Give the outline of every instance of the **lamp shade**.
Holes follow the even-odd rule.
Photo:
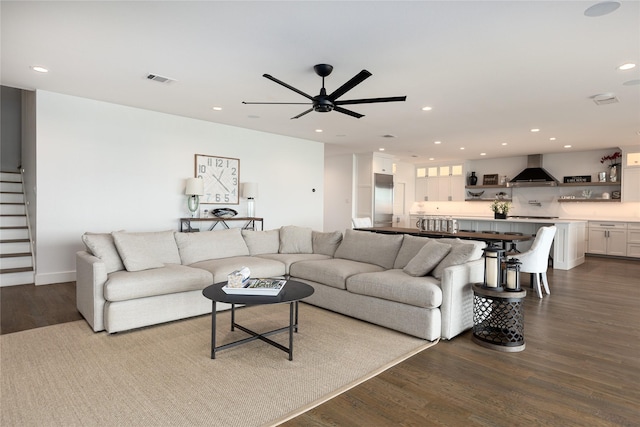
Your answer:
[[[258,193],[258,184],[256,183],[248,182],[243,184],[243,197],[249,199],[253,199],[257,197]]]
[[[196,195],[200,196],[204,194],[204,183],[202,179],[198,178],[188,178],[187,180],[185,194],[188,195]]]

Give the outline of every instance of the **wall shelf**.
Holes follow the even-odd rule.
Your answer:
[[[572,199],[558,199],[557,201],[561,203],[572,202],[591,202],[610,203],[617,203],[621,202],[621,199],[604,199],[598,198],[600,199],[594,198],[576,198]]]
[[[505,202],[512,202],[512,199],[510,198],[496,199],[498,198],[466,198],[465,201],[476,202],[492,202],[496,200],[502,201]]]
[[[558,187],[584,187],[601,186],[620,187],[622,183],[618,182],[582,182],[580,183],[560,183],[559,182]]]

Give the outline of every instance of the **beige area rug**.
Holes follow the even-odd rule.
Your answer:
[[[287,353],[258,340],[218,352],[215,360],[210,359],[210,315],[118,334],[94,333],[83,320],[0,336],[1,426],[177,426],[182,425],[245,426],[276,425],[313,407],[435,344],[304,304],[300,304],[300,331],[294,336],[294,360],[289,362]],[[288,324],[288,305],[247,307],[236,312],[236,322],[258,331],[271,330]],[[218,313],[218,345],[247,337],[244,332],[229,332],[230,312]],[[288,332],[269,337],[288,346]]]

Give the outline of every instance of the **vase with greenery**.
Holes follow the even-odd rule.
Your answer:
[[[512,205],[509,201],[495,199],[490,206],[490,208],[494,213],[494,219],[506,219],[508,213],[511,209]]]

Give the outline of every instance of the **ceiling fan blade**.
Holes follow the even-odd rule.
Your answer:
[[[329,100],[334,101],[341,96],[366,79],[372,75],[369,71],[363,70],[355,76],[333,92],[328,97]]]
[[[263,74],[263,78],[264,77],[287,88],[313,101],[313,97],[305,93],[300,90],[293,87],[279,80],[268,74]]]
[[[298,115],[291,118],[292,119],[297,119],[313,111],[313,108],[311,108]]]
[[[349,115],[356,118],[360,118],[364,116],[365,115],[360,114],[350,110],[337,106],[335,106],[333,110],[344,114]]]
[[[406,96],[400,96],[396,97],[374,98],[352,100],[336,101],[333,103],[336,105],[350,105],[357,104],[374,103],[387,102],[406,101]]]
[[[313,103],[306,102],[302,103],[288,102],[252,102],[242,101],[243,104],[251,105],[260,104],[271,104],[290,105],[310,105]]]

